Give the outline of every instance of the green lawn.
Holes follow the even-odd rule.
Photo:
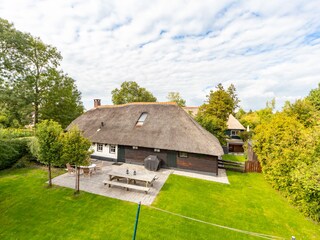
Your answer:
[[[245,156],[243,155],[238,155],[228,154],[224,154],[223,156],[222,154],[222,159],[225,160],[235,161],[240,162],[245,162],[247,160]]]
[[[137,205],[135,204],[83,192],[77,197],[73,197],[73,190],[60,187],[47,188],[45,183],[47,174],[43,169],[35,169],[0,170],[0,239],[131,239],[132,235]],[[260,174],[245,174],[228,172],[231,185],[227,185],[171,175],[160,193],[153,206],[206,221],[241,229],[280,236],[290,239],[291,235],[295,235],[299,239],[320,239],[320,226],[306,219],[283,198],[266,183]],[[260,239],[258,238],[192,221],[158,211],[149,207],[142,206],[140,216],[137,239]],[[59,170],[54,174],[60,174]]]

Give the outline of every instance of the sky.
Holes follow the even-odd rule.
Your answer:
[[[226,88],[232,83],[236,87],[241,107],[247,110],[264,108],[267,102],[275,97],[277,109],[281,109],[284,102],[305,97],[311,89],[316,88],[320,80],[320,0],[285,1],[265,0],[228,1],[224,0],[181,1],[177,0],[146,1],[140,0],[133,1],[71,0],[0,0],[0,17],[6,19],[14,24],[15,28],[41,38],[45,43],[57,47],[63,57],[61,64],[63,71],[76,80],[77,85],[82,94],[82,100],[87,110],[93,107],[93,99],[98,98],[102,100],[102,104],[111,104],[111,91],[119,87],[123,81],[134,81],[154,94],[159,101],[167,101],[167,92],[178,91],[187,102],[187,106],[197,106],[203,104],[207,95],[220,82]]]

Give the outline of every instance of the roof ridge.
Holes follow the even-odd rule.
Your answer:
[[[112,108],[123,107],[133,105],[174,105],[178,106],[176,102],[133,102],[129,103],[116,105],[102,105],[94,108]]]

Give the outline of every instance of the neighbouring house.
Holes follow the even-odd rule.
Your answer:
[[[175,103],[133,103],[121,105],[101,105],[100,99],[94,99],[94,108],[88,111],[73,121],[70,125],[76,124],[84,134],[92,143],[91,147],[94,151],[92,157],[103,160],[132,163],[139,164],[143,164],[146,157],[150,155],[156,155],[161,161],[161,167],[167,167],[178,168],[218,173],[218,157],[223,154],[223,150],[217,138],[200,126],[194,119]]]
[[[226,135],[228,136],[227,143],[227,149],[228,153],[243,153],[244,151],[243,146],[244,142],[243,141],[240,137],[241,132],[243,132],[246,130],[244,126],[231,114],[230,113],[227,123],[227,128]]]
[[[241,140],[240,135],[241,132],[245,131],[245,128],[231,113],[228,118],[227,125],[227,129],[226,133],[227,137],[227,146],[222,147],[225,149],[225,153],[243,153],[244,151],[243,146],[244,142]],[[188,106],[190,107],[183,107],[184,110],[193,117],[197,115],[199,108],[200,107],[192,107]]]

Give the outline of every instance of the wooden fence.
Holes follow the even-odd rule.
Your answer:
[[[256,172],[260,173],[261,171],[261,167],[259,162],[257,161],[246,161],[245,164],[245,172]]]
[[[218,160],[218,168],[232,171],[243,172],[256,172],[261,173],[261,167],[259,162],[257,161],[246,161],[245,163],[232,161],[226,160]]]
[[[241,162],[238,162],[226,160],[218,160],[218,168],[234,171],[240,172],[244,172],[245,170],[245,164]]]

